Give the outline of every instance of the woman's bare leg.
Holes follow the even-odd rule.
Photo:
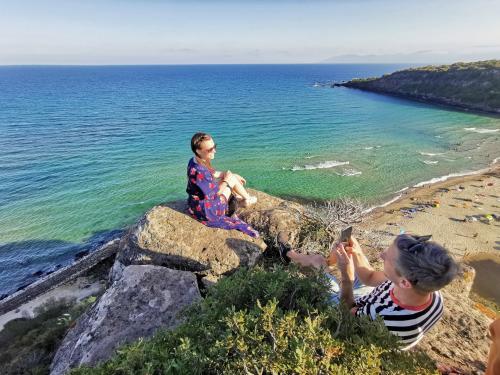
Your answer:
[[[250,195],[249,194],[237,178],[233,175],[228,179],[226,179],[226,181],[233,192],[234,193],[240,196],[244,199],[249,199]]]
[[[327,269],[328,265],[324,256],[317,254],[310,254],[312,255],[298,253],[293,250],[287,251],[287,255],[293,262],[305,267],[312,267],[321,270]]]

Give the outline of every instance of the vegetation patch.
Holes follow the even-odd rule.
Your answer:
[[[35,311],[35,318],[20,318],[8,322],[0,333],[0,362],[2,366],[1,373],[6,375],[23,374],[48,374],[50,365],[56,350],[66,332],[74,323],[77,318],[95,301],[96,297],[90,297],[77,305],[74,300],[49,301]]]
[[[274,267],[270,269],[256,267],[250,270],[241,269],[212,287],[203,301],[189,308],[186,322],[173,331],[161,331],[149,340],[140,340],[131,345],[121,348],[112,359],[96,368],[81,368],[73,370],[72,374],[287,374],[435,374],[435,368],[432,362],[425,354],[418,352],[407,353],[398,351],[396,338],[388,332],[381,321],[372,322],[368,319],[355,318],[342,306],[334,306],[329,303],[328,281],[322,273],[316,273],[306,277],[294,267]]]

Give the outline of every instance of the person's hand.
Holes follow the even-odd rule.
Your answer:
[[[227,170],[227,171],[223,173],[223,177],[222,179],[227,181],[228,180],[232,177],[233,177],[233,173],[229,170]]]
[[[338,266],[342,274],[342,277],[348,278],[351,282],[354,281],[355,274],[354,263],[352,258],[352,254],[346,252],[343,243],[338,243],[334,250],[337,260]]]
[[[359,243],[355,237],[351,236],[350,237],[345,247],[346,252],[352,254],[362,254],[363,252]]]
[[[246,180],[244,178],[237,174],[234,174],[234,175],[240,183],[242,185],[246,184]]]

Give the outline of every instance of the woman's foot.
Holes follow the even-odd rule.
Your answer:
[[[242,203],[244,207],[247,207],[256,203],[257,203],[257,197],[255,196],[249,196],[249,197],[243,200]]]

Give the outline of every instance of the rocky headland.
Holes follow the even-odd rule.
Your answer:
[[[450,106],[462,110],[476,111],[494,114],[500,114],[500,60],[489,60],[469,63],[457,63],[449,65],[429,66],[407,69],[388,74],[381,77],[361,79],[356,79],[346,82],[334,84],[333,86],[340,86],[396,96],[427,103]]]

